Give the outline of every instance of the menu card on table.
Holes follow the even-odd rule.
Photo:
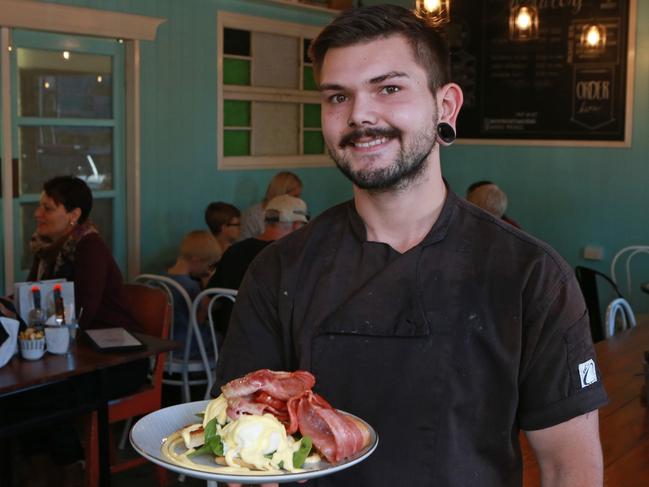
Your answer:
[[[101,351],[121,351],[138,350],[142,349],[146,346],[128,331],[121,327],[116,327],[112,328],[96,329],[85,330],[85,333],[94,347]]]

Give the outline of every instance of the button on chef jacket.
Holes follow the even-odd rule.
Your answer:
[[[219,385],[256,369],[309,370],[317,377],[315,389],[335,407],[365,419],[379,433],[379,447],[367,460],[344,471],[308,483],[320,487],[442,486],[503,487],[522,485],[522,468],[518,431],[550,427],[600,407],[607,402],[593,350],[585,304],[571,268],[549,246],[478,209],[449,191],[439,219],[421,243],[401,255],[387,244],[367,241],[364,224],[351,201],[326,211],[307,226],[267,247],[252,264],[242,284],[219,362],[214,396],[220,394]]]

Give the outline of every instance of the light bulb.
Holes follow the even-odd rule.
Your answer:
[[[65,60],[69,60],[70,58],[70,52],[68,51],[63,51],[62,56]]]
[[[518,15],[516,19],[516,26],[521,30],[527,30],[531,27],[532,21],[531,16],[527,7],[522,7],[520,10]]]
[[[599,30],[596,26],[592,26],[588,29],[586,37],[586,41],[589,46],[594,46],[592,47],[599,45],[599,44],[601,40],[601,35]]]
[[[424,9],[429,12],[433,12],[438,10],[440,7],[440,0],[424,0]]]

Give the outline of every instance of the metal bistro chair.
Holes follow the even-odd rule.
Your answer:
[[[583,294],[589,314],[591,333],[594,342],[601,341],[612,336],[616,330],[616,320],[619,313],[621,313],[621,329],[625,329],[629,326],[636,326],[634,314],[629,304],[620,292],[615,282],[606,275],[594,269],[578,266],[575,269],[576,276]],[[609,303],[606,310],[602,313],[602,302]],[[599,286],[598,282],[606,283],[605,287]]]
[[[174,316],[174,290],[180,295],[186,307],[188,315],[188,330],[181,357],[170,351],[165,368],[167,377],[163,377],[163,384],[181,387],[181,396],[184,403],[191,401],[190,386],[201,385],[206,385],[208,393],[213,381],[213,372],[215,368],[217,353],[217,346],[215,334],[211,332],[212,342],[210,347],[206,346],[201,335],[197,321],[192,318],[192,301],[184,288],[177,282],[170,277],[152,274],[141,274],[135,278],[135,282],[140,282],[159,287],[165,290],[172,307],[172,316]],[[192,340],[196,340],[199,351],[199,358],[194,359],[190,357]],[[174,324],[172,320],[171,332],[170,336],[173,338]]]
[[[198,324],[198,313],[205,300],[209,298],[206,308],[210,331],[212,335],[212,342],[218,345],[216,335],[212,311],[215,304],[221,299],[228,300],[234,303],[238,292],[237,290],[225,288],[207,288],[197,295],[192,304],[191,318],[194,323]],[[212,387],[214,383],[214,374],[208,376],[208,382],[204,399],[209,398]],[[215,363],[218,358],[218,349],[215,348]]]
[[[634,289],[632,278],[631,266],[631,262],[634,257],[640,254],[649,254],[649,245],[631,245],[623,248],[615,254],[611,262],[611,276],[614,282],[620,283],[618,276],[625,278],[626,292],[629,297],[632,297]],[[640,284],[640,288],[644,293],[649,293],[649,282],[644,282]],[[624,272],[617,273],[619,269],[618,261],[621,261],[624,260]]]

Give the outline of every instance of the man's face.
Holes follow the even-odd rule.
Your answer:
[[[240,217],[232,217],[228,223],[222,226],[222,234],[226,237],[228,241],[232,243],[238,240],[240,236],[241,228]]]
[[[437,118],[436,100],[428,87],[426,72],[415,60],[410,46],[404,37],[396,35],[390,37],[327,51],[320,73],[323,133],[329,152],[339,168],[354,184],[363,189],[379,191],[404,188],[417,179],[435,146]]]

